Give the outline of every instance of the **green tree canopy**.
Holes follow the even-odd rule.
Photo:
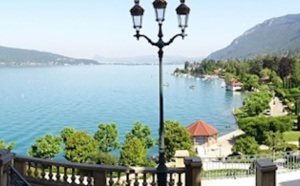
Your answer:
[[[120,152],[120,161],[122,165],[127,166],[144,166],[147,164],[147,160],[146,157],[147,151],[142,142],[138,138],[126,137],[126,139],[124,143]]]
[[[165,150],[166,160],[169,161],[173,158],[174,155],[176,150],[187,150],[193,155],[194,153],[193,148],[192,137],[184,126],[182,126],[180,122],[176,121],[167,120],[166,122],[165,120],[165,132],[164,136],[165,146]]]
[[[154,141],[152,137],[151,136],[151,131],[148,125],[143,125],[143,124],[139,122],[136,122],[134,125],[133,130],[132,128],[131,132],[126,134],[126,138],[135,138],[139,139],[142,143],[146,150],[149,150],[154,145]]]
[[[38,137],[33,145],[29,148],[28,153],[30,156],[45,159],[51,159],[53,158],[60,152],[61,148],[61,141],[62,141],[60,136],[56,136],[49,134],[44,135],[46,136]]]
[[[282,149],[282,148],[285,144],[283,143],[285,143],[283,139],[283,133],[279,132],[267,131],[266,133],[265,131],[266,140],[265,138],[264,144],[268,146],[270,150],[271,148],[273,151],[277,151],[278,149]]]
[[[112,123],[108,124],[101,124],[103,123],[99,124],[98,129],[95,133],[94,136],[94,138],[98,143],[99,150],[103,152],[110,152],[116,149],[118,149],[120,148],[120,144],[118,141],[118,137],[119,135],[116,124]]]
[[[15,144],[12,142],[10,142],[7,146],[4,141],[0,139],[0,149],[4,149],[11,150],[14,148]]]
[[[261,70],[259,74],[261,78],[262,77],[269,77],[271,74],[271,70],[267,68],[265,68]]]
[[[266,139],[265,132],[271,131],[276,132],[283,132],[291,130],[293,125],[293,121],[291,117],[287,116],[281,116],[279,117],[252,117],[241,119],[237,122],[239,123],[239,128],[244,131],[247,135],[254,137],[259,144],[262,144]]]
[[[118,165],[118,158],[108,153],[100,151],[94,153],[93,154],[92,152],[90,157],[87,162],[87,163],[96,164],[115,165],[114,166]]]
[[[63,142],[67,142],[66,141],[68,137],[76,132],[76,129],[75,129],[71,127],[64,127],[61,131],[61,137],[63,140]]]
[[[248,116],[256,116],[258,115],[268,108],[269,108],[269,104],[271,100],[272,96],[272,94],[267,91],[261,91],[259,92],[255,92],[251,93],[249,97],[245,98],[243,101],[243,108]]]
[[[232,148],[232,151],[236,153],[247,154],[257,154],[259,150],[259,146],[254,137],[250,136],[242,136],[238,138]]]
[[[250,91],[254,89],[252,88],[258,88],[259,84],[259,77],[256,75],[251,75],[247,74],[247,76],[246,74],[242,80],[244,85],[243,84],[243,88],[244,90],[248,90]]]
[[[70,135],[67,139],[65,143],[65,148],[64,150],[65,158],[70,161],[74,162],[83,163],[90,159],[91,155],[91,154],[95,153],[99,150],[97,149],[98,145],[97,141],[92,138],[86,131],[78,131],[73,134]]]

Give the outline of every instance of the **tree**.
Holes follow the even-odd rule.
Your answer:
[[[143,144],[139,139],[130,137],[126,137],[126,139],[122,147],[120,154],[120,159],[121,165],[128,166],[144,166],[147,164],[147,160],[146,157],[147,151]]]
[[[281,59],[279,64],[278,73],[279,75],[282,79],[286,77],[291,74],[292,70],[292,62],[290,58],[285,57]]]
[[[269,131],[277,132],[281,132],[289,131],[291,130],[293,125],[293,121],[291,117],[287,116],[282,116],[278,117],[250,117],[242,119],[239,119],[238,124],[239,122],[239,128],[245,132],[248,136],[250,136],[254,137],[256,141],[260,144],[261,144],[265,141],[267,137],[265,134]]]
[[[53,158],[60,152],[61,148],[61,142],[62,140],[60,136],[56,136],[49,134],[44,135],[46,136],[38,137],[33,145],[29,148],[28,153],[30,156],[45,159],[51,159]]]
[[[181,125],[178,121],[174,121],[168,120],[166,121],[165,122],[165,132],[164,136],[165,146],[165,150],[166,160],[169,161],[173,158],[174,155],[176,150],[188,150],[192,155],[194,154],[193,147],[192,138],[191,136],[185,127]]]
[[[67,139],[65,143],[65,148],[64,150],[65,158],[70,161],[75,162],[81,163],[86,162],[90,159],[91,155],[92,154],[97,152],[97,141],[92,138],[86,131],[78,131],[73,134],[70,135]]]
[[[281,87],[282,83],[282,79],[279,77],[275,71],[271,71],[270,77],[270,81],[276,86],[274,87]]]
[[[65,143],[68,137],[76,132],[76,129],[75,129],[71,127],[66,127],[62,129],[61,133],[61,137],[64,143]]]
[[[256,75],[245,75],[244,79],[243,80],[244,86],[243,84],[243,88],[244,90],[248,90],[250,91],[254,89],[252,88],[258,88],[259,84],[259,77]]]
[[[277,151],[277,149],[279,149],[283,146],[284,146],[283,134],[279,132],[267,131],[266,133],[265,131],[266,140],[265,138],[264,144],[268,146],[270,150],[271,148],[273,151]]]
[[[259,74],[261,78],[262,77],[269,77],[271,73],[271,70],[267,68],[265,68],[261,70]]]
[[[14,148],[15,144],[12,142],[10,142],[7,146],[4,141],[0,139],[0,149],[4,149],[11,150]]]
[[[154,141],[152,137],[151,136],[151,131],[148,125],[143,125],[143,124],[139,122],[136,122],[134,125],[133,130],[132,128],[131,132],[126,134],[126,138],[136,138],[141,141],[145,149],[148,150],[154,145]]]
[[[242,136],[238,138],[232,148],[232,151],[236,153],[247,154],[257,154],[259,150],[259,146],[254,137],[248,136]]]
[[[100,125],[99,123],[98,130],[95,132],[94,137],[94,138],[98,143],[99,150],[103,152],[110,152],[116,149],[118,149],[120,148],[120,144],[118,141],[118,135],[119,135],[116,124],[112,123],[106,125],[101,123]]]
[[[114,166],[118,165],[118,158],[108,153],[103,152],[99,151],[99,152],[92,153],[88,161],[87,162],[87,163],[96,164],[115,165]]]

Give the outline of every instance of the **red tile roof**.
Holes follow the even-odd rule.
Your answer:
[[[243,86],[243,83],[242,83],[238,81],[231,81],[230,84],[234,86]]]
[[[218,130],[215,128],[209,125],[203,121],[201,120],[199,120],[187,127],[187,129],[193,137],[198,136],[209,136],[213,135],[218,134]]]

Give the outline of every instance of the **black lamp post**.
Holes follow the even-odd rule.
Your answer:
[[[135,0],[135,5],[130,11],[133,18],[133,24],[136,31],[135,37],[139,40],[139,38],[145,38],[150,44],[159,48],[158,52],[159,62],[159,164],[157,168],[158,178],[158,186],[166,186],[167,182],[167,171],[168,169],[165,164],[166,162],[165,155],[164,132],[164,125],[163,88],[162,64],[163,54],[163,47],[170,45],[179,35],[183,40],[186,35],[185,30],[188,24],[188,19],[190,8],[185,5],[185,0],[180,0],[180,4],[176,10],[178,16],[179,26],[181,29],[181,33],[174,36],[167,42],[164,42],[163,39],[162,24],[165,19],[165,12],[167,4],[166,0],[156,0],[152,3],[155,10],[156,16],[156,20],[158,23],[159,28],[158,35],[158,41],[154,42],[145,35],[139,33],[142,26],[142,18],[144,10],[139,4],[139,0]]]

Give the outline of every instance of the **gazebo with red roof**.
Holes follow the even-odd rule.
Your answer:
[[[218,130],[210,125],[201,120],[199,120],[195,122],[187,127],[187,129],[193,138],[194,146],[200,145],[204,145],[209,146],[213,144],[216,144],[218,140]]]

